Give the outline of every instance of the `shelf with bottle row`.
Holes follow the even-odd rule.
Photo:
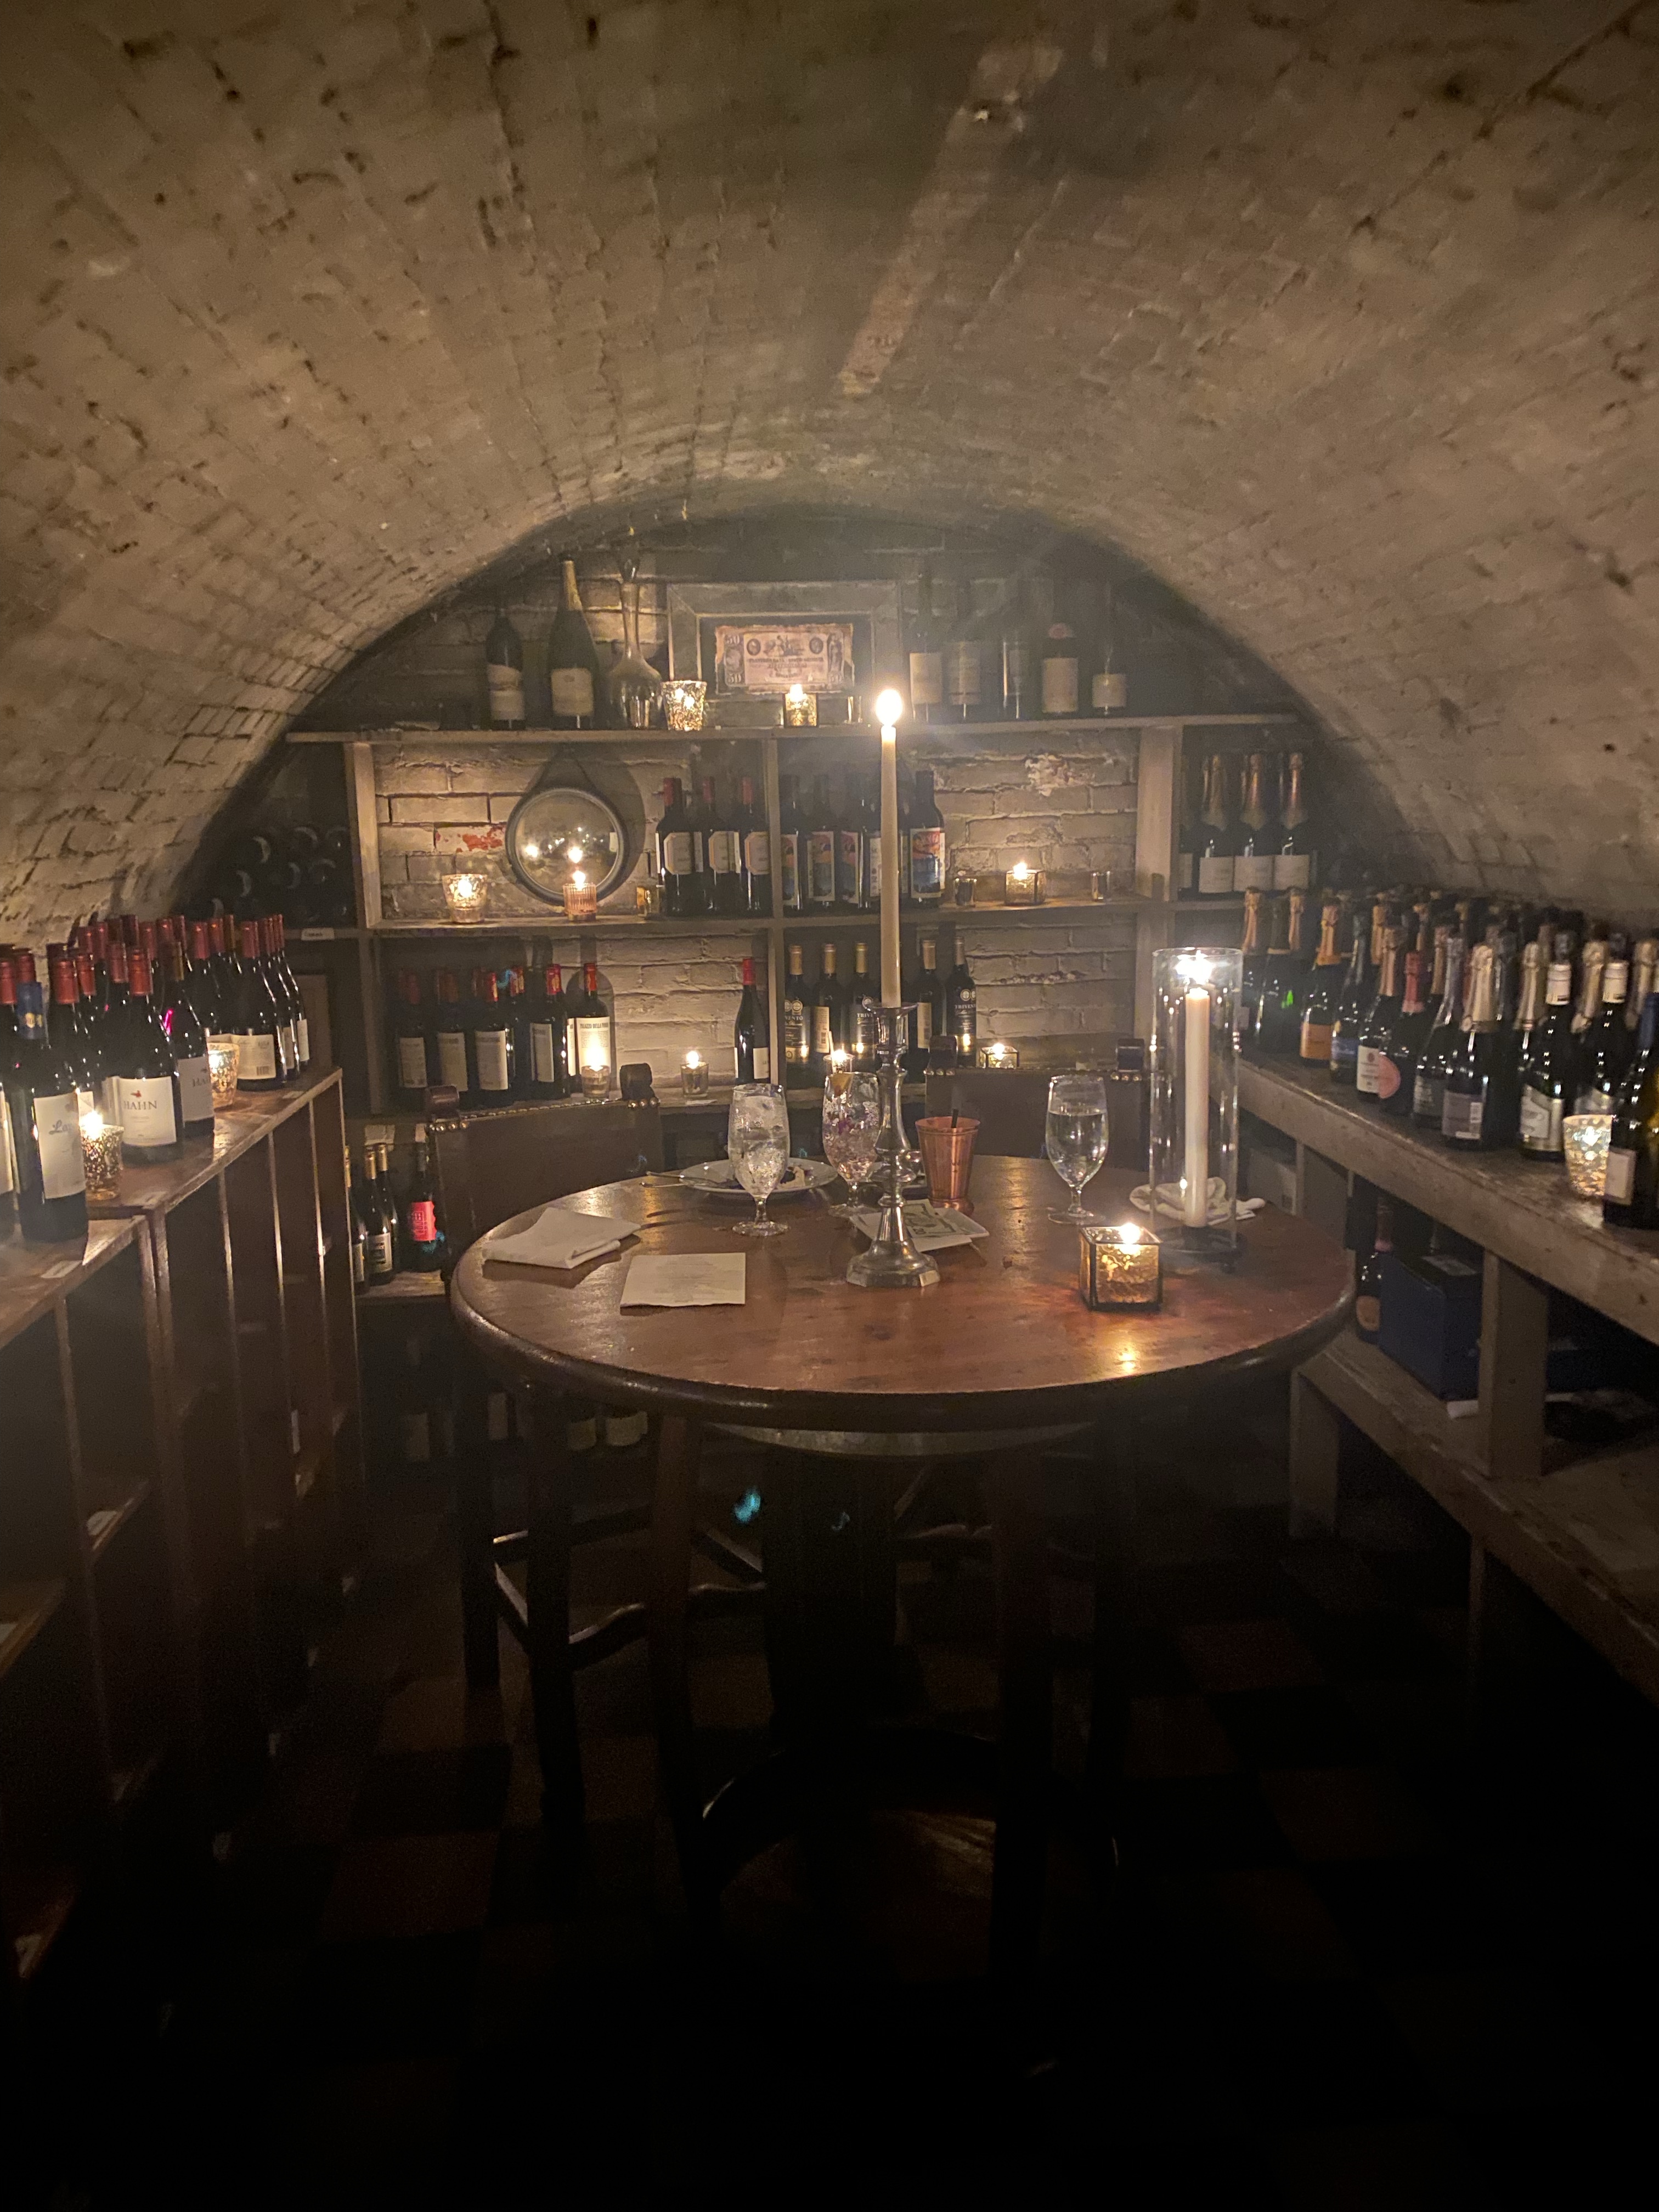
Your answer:
[[[773,915],[674,917],[608,910],[601,905],[596,920],[571,921],[552,908],[547,913],[463,922],[434,920],[384,921],[371,933],[379,939],[443,941],[468,938],[479,941],[637,933],[668,937],[726,936],[741,938],[768,933],[775,919],[785,932],[879,926],[879,909],[834,909]],[[1165,901],[1125,895],[1101,900],[1046,900],[1036,905],[981,902],[971,906],[904,907],[901,911],[902,927],[908,929],[948,921],[957,923],[1006,922],[1017,927],[1103,915],[1137,915],[1149,909],[1161,915],[1232,915],[1243,911],[1243,896]]]
[[[762,739],[805,740],[829,737],[878,739],[879,724],[824,720],[803,726],[786,726],[780,721],[708,725],[695,732],[658,726],[639,729],[541,727],[514,730],[393,727],[331,731],[291,730],[286,742],[304,745],[365,744],[378,745],[475,744],[520,747],[593,744],[659,747],[665,741],[693,744]],[[1014,720],[981,720],[916,721],[907,715],[899,726],[906,743],[1058,734],[1086,734],[1183,726],[1198,730],[1305,726],[1308,716],[1294,711],[1213,712],[1184,710],[1158,714],[1036,717]]]

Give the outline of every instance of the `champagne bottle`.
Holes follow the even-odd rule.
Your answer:
[[[504,606],[497,606],[495,620],[484,643],[489,725],[494,729],[517,730],[526,726],[526,708],[522,641]]]
[[[366,1144],[364,1150],[364,1182],[362,1204],[365,1231],[364,1242],[365,1282],[370,1286],[391,1281],[396,1274],[396,1255],[392,1227],[380,1188],[377,1146]]]
[[[1384,931],[1382,963],[1378,986],[1359,1036],[1355,1073],[1356,1097],[1371,1103],[1380,1103],[1382,1071],[1390,1036],[1403,1004],[1404,929],[1397,926]]]
[[[1269,835],[1270,813],[1267,794],[1267,754],[1258,751],[1249,755],[1239,817],[1240,824],[1233,861],[1233,888],[1236,893],[1272,890],[1275,873],[1274,840]]]
[[[548,659],[552,726],[558,728],[590,728],[595,726],[600,674],[598,653],[579,594],[574,557],[562,560],[562,599],[550,630]]]
[[[1463,983],[1468,949],[1462,932],[1455,929],[1447,934],[1441,1000],[1419,1057],[1413,1080],[1411,1113],[1413,1125],[1439,1133],[1443,1123],[1445,1081],[1461,1038]]]
[[[1273,880],[1276,890],[1310,889],[1316,865],[1314,838],[1306,801],[1304,755],[1296,750],[1286,757],[1280,822],[1281,836],[1273,860]]]
[[[1299,1036],[1299,1059],[1309,1066],[1329,1066],[1332,1037],[1339,1005],[1343,958],[1338,941],[1344,912],[1340,901],[1328,901],[1322,908],[1321,938],[1304,1001]]]
[[[1579,1114],[1612,1114],[1632,1055],[1632,1040],[1624,1020],[1630,975],[1628,939],[1616,932],[1610,939],[1601,975],[1600,1006],[1580,1042],[1574,1112]]]
[[[933,600],[933,586],[930,564],[923,563],[919,578],[917,616],[911,632],[908,653],[910,704],[913,719],[921,724],[944,718],[944,659]]]
[[[1369,931],[1358,914],[1346,981],[1340,1000],[1331,1036],[1329,1069],[1333,1081],[1344,1085],[1356,1081],[1359,1037],[1374,995],[1388,909],[1385,902],[1374,904]]]
[[[1274,914],[1284,915],[1283,927],[1274,932],[1275,941],[1269,950],[1259,999],[1256,1044],[1258,1051],[1273,1054],[1296,1054],[1299,1049],[1303,1002],[1307,989],[1309,966],[1304,946],[1307,894],[1297,890],[1274,903]]]
[[[1502,1009],[1502,965],[1504,956],[1500,939],[1475,945],[1469,957],[1469,988],[1460,1043],[1445,1079],[1442,1125],[1443,1139],[1455,1149],[1494,1149],[1507,1141],[1511,1117],[1505,1092],[1505,1036]]]
[[[1565,1157],[1564,1118],[1570,1109],[1577,1051],[1571,1029],[1573,939],[1563,931],[1555,936],[1547,981],[1543,1013],[1534,1027],[1521,1076],[1517,1144],[1522,1154],[1537,1160],[1559,1161]]]
[[[1235,889],[1234,859],[1236,842],[1230,823],[1228,808],[1228,775],[1224,755],[1211,754],[1205,770],[1204,795],[1197,848],[1197,894],[1202,897],[1231,897]]]
[[[1431,956],[1419,949],[1401,955],[1404,979],[1401,1003],[1382,1043],[1376,1048],[1375,1097],[1382,1112],[1402,1118],[1412,1112],[1417,1066],[1433,1018],[1433,1009],[1428,993]]]
[[[1237,1035],[1241,1048],[1249,1048],[1255,1041],[1255,1028],[1260,1012],[1260,1000],[1269,954],[1263,940],[1262,892],[1252,889],[1244,894],[1244,918],[1242,949],[1243,970],[1237,1013]]]
[[[786,981],[782,1005],[783,1042],[786,1084],[793,1072],[809,1068],[813,1058],[813,1041],[805,985],[803,946],[796,940],[788,945]]]
[[[1621,1085],[1609,1142],[1602,1208],[1603,1220],[1613,1227],[1659,1229],[1659,991],[1650,989],[1644,998],[1634,1055]]]

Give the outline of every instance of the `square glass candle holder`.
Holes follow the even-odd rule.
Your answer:
[[[817,695],[807,692],[802,685],[796,684],[790,687],[783,700],[783,726],[788,728],[815,727],[818,722]]]
[[[1046,880],[1044,872],[1022,860],[1015,863],[1006,871],[1004,879],[1004,903],[1012,906],[1036,906],[1044,902]]]
[[[597,921],[598,905],[597,888],[580,870],[576,870],[566,885],[564,892],[564,908],[568,921],[574,922]]]
[[[1162,949],[1152,955],[1153,1020],[1151,1043],[1151,1172],[1154,1223],[1159,1237],[1183,1251],[1231,1264],[1237,1254],[1237,1018],[1243,978],[1243,952],[1212,947]]]
[[[605,1103],[610,1097],[611,1086],[611,1068],[609,1060],[592,1052],[582,1064],[579,1072],[583,1098],[592,1103]]]
[[[684,1095],[689,1098],[707,1097],[709,1091],[709,1069],[708,1062],[701,1053],[694,1049],[684,1054],[682,1066],[682,1083]]]
[[[461,871],[442,876],[442,889],[449,919],[464,921],[482,918],[488,903],[490,884],[488,876],[481,871]]]
[[[1114,1226],[1086,1224],[1079,1230],[1079,1291],[1085,1304],[1093,1310],[1156,1309],[1162,1304],[1161,1251],[1158,1238],[1136,1223]]]
[[[980,1046],[976,1056],[979,1067],[994,1071],[1016,1071],[1019,1066],[1019,1054],[1017,1047],[1005,1041],[999,1040]]]

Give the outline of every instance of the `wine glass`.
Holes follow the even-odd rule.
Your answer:
[[[1053,1219],[1075,1224],[1090,1218],[1082,1204],[1082,1189],[1105,1161],[1109,1139],[1104,1079],[1097,1075],[1067,1074],[1053,1077],[1049,1085],[1045,1129],[1045,1151],[1051,1164],[1073,1193],[1070,1207],[1050,1213]]]
[[[766,1217],[765,1206],[784,1175],[788,1162],[790,1133],[787,1104],[781,1090],[770,1084],[738,1085],[732,1091],[728,1117],[727,1152],[739,1182],[756,1202],[756,1219],[736,1224],[736,1233],[766,1237],[784,1232],[784,1227]]]
[[[848,1189],[850,1200],[857,1185],[867,1178],[873,1165],[882,1117],[881,1085],[874,1073],[848,1069],[834,1071],[825,1078],[822,1117],[822,1139],[825,1158],[837,1170]],[[854,1210],[852,1203],[831,1210],[845,1214]]]

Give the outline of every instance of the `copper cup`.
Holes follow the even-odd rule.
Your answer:
[[[968,1197],[974,1148],[979,1124],[975,1119],[940,1116],[919,1118],[915,1126],[924,1163],[929,1197],[936,1205],[964,1206]]]

